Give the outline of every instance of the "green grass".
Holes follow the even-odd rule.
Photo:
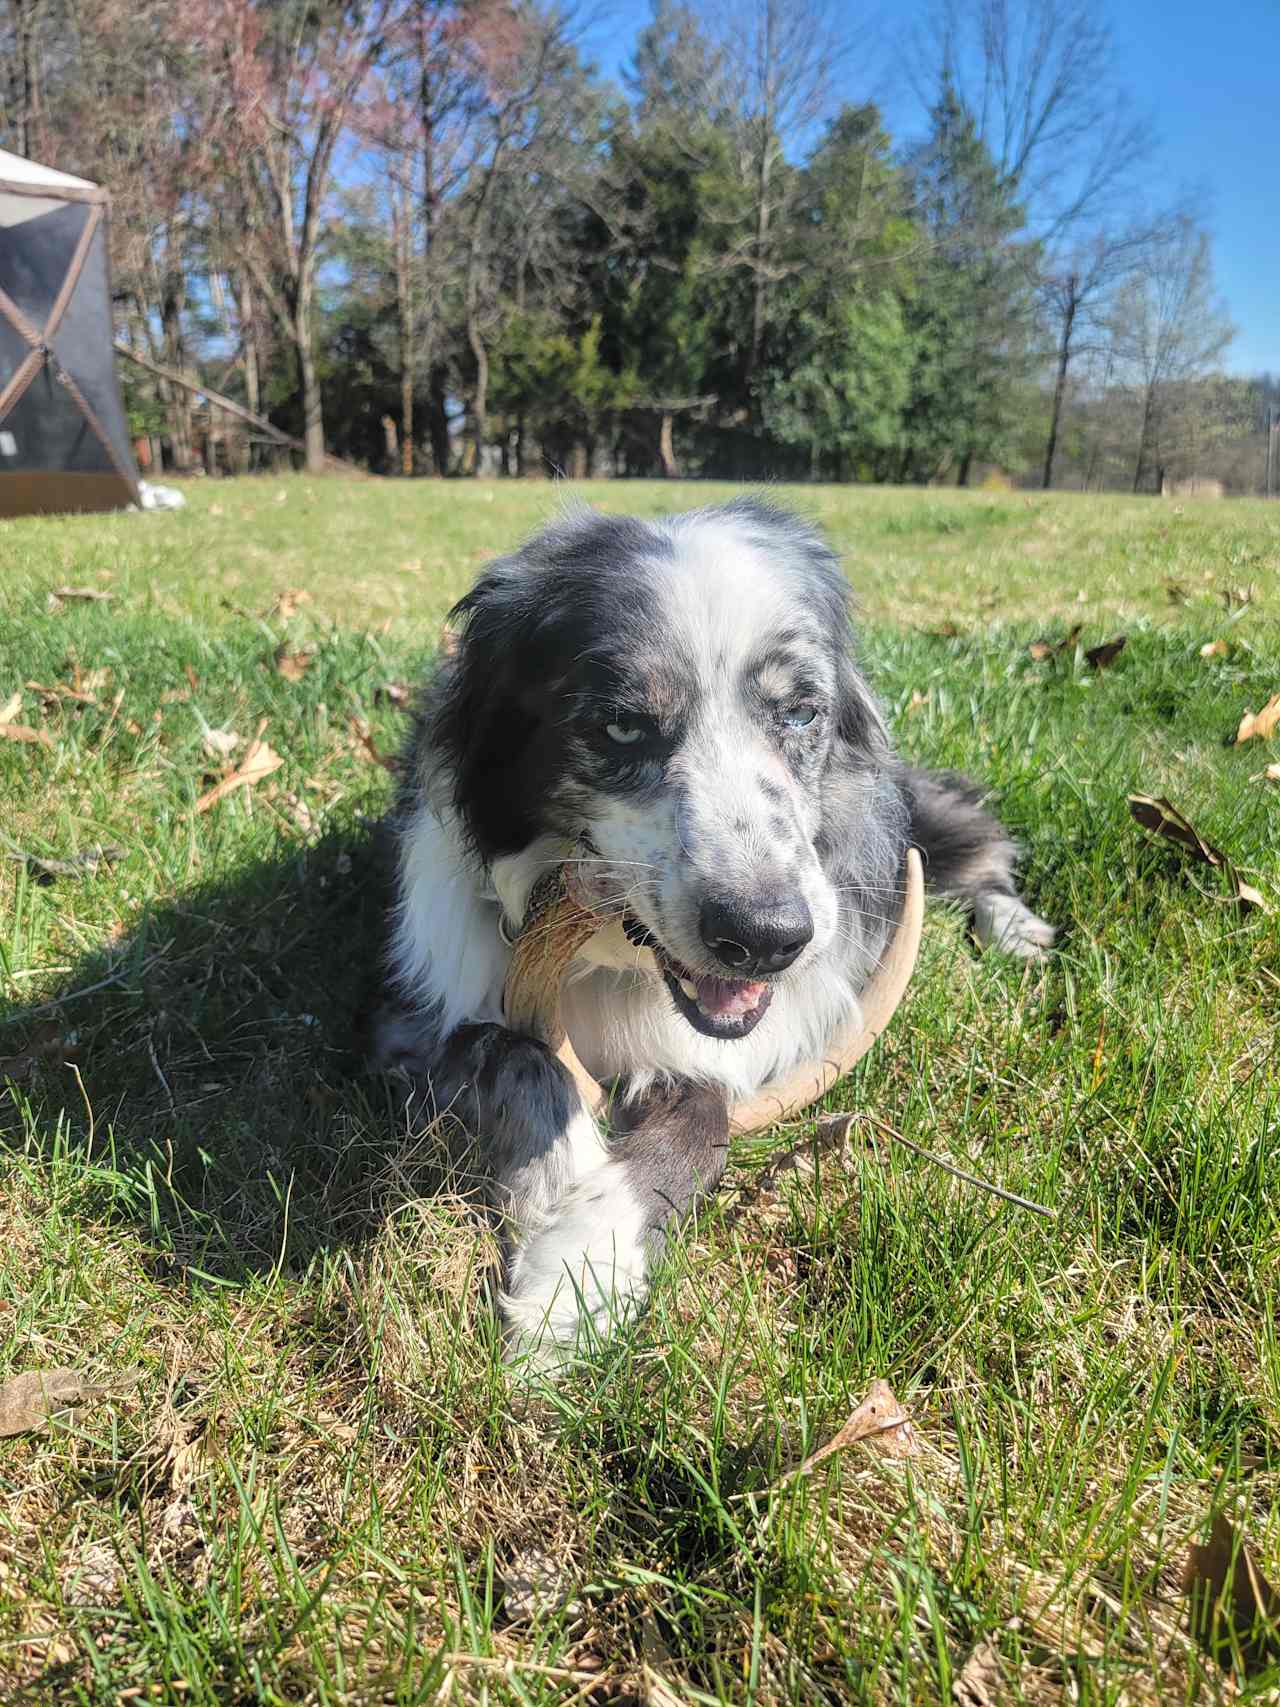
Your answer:
[[[14,690],[52,745],[0,747],[0,1193],[0,1375],[70,1364],[106,1381],[140,1369],[135,1389],[53,1432],[0,1440],[0,1701],[18,1703],[946,1702],[975,1648],[999,1651],[1004,1701],[1273,1700],[1280,1673],[1208,1658],[1190,1638],[1180,1575],[1189,1542],[1225,1512],[1280,1582],[1280,1361],[1274,1307],[1280,1239],[1280,937],[1275,916],[1239,914],[1209,870],[1146,838],[1129,819],[1127,792],[1166,794],[1280,906],[1280,786],[1259,777],[1280,743],[1227,746],[1241,715],[1280,689],[1280,507],[970,493],[796,490],[847,553],[864,614],[863,651],[909,753],[988,778],[1023,847],[1031,904],[1062,926],[1061,949],[1042,972],[973,956],[960,920],[935,913],[909,998],[884,1042],[831,1097],[1055,1212],[1047,1221],[976,1192],[858,1124],[845,1150],[772,1177],[767,1156],[806,1137],[803,1125],[739,1147],[723,1194],[673,1246],[640,1329],[545,1396],[508,1387],[483,1296],[491,1240],[444,1167],[439,1135],[409,1130],[393,1093],[356,1073],[350,1027],[368,972],[350,945],[374,934],[378,903],[361,853],[391,785],[352,728],[391,751],[400,716],[378,689],[429,664],[443,613],[479,567],[555,509],[548,487],[287,480],[193,487],[184,513],[0,524],[0,707]],[[909,1465],[855,1445],[806,1479],[778,1479],[835,1431],[875,1376],[890,1380],[924,1445]],[[219,766],[200,749],[206,727],[252,735],[262,718],[282,768],[204,815],[193,806]],[[532,1546],[556,1558],[577,1606],[514,1620],[503,1583]],[[1123,655],[1098,673],[1074,650],[1036,664],[1026,643],[1079,624],[1082,647],[1127,632]],[[705,501],[717,488],[592,487],[593,502],[644,512]],[[67,859],[100,843],[121,850],[114,865],[50,881],[14,853]],[[25,683],[67,684],[78,667],[97,704],[45,704]],[[296,683],[272,666],[280,642],[316,655]],[[46,606],[52,587],[109,589],[110,601]],[[287,619],[272,610],[289,587],[312,595]]]

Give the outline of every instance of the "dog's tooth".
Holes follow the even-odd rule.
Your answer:
[[[684,994],[692,1001],[698,1001],[697,990],[693,982],[682,977],[678,979],[679,986]],[[698,1002],[699,1008],[702,1003]]]

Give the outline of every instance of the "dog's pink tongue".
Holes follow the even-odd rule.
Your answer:
[[[708,1014],[718,1018],[739,1018],[753,1011],[764,997],[767,987],[764,983],[741,980],[728,980],[710,976],[699,976],[695,981],[699,1005]]]

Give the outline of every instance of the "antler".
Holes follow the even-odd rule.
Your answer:
[[[859,1019],[834,1041],[827,1057],[803,1065],[731,1110],[731,1130],[742,1135],[786,1119],[818,1099],[875,1044],[897,1009],[915,965],[923,921],[923,874],[919,852],[911,847],[906,856],[902,909],[897,926],[874,977],[861,996]],[[599,928],[601,920],[568,894],[557,874],[558,897],[535,909],[517,940],[503,995],[507,1022],[540,1038],[553,1050],[574,1079],[592,1110],[599,1113],[606,1101],[605,1092],[580,1061],[564,1026],[559,995],[564,972],[583,944]]]

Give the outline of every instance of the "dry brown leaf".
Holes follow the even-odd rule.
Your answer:
[[[300,681],[314,662],[315,652],[313,648],[305,648],[296,652],[289,652],[283,644],[274,653],[275,670],[290,683]]]
[[[1183,1576],[1183,1592],[1189,1597],[1191,1633],[1208,1653],[1229,1669],[1237,1652],[1248,1674],[1280,1661],[1280,1597],[1267,1581],[1249,1544],[1224,1515],[1214,1517],[1207,1542],[1190,1546]]]
[[[0,1438],[44,1428],[55,1422],[72,1420],[76,1407],[128,1391],[141,1380],[142,1371],[129,1371],[105,1385],[89,1382],[80,1372],[69,1368],[27,1371],[0,1386]]]
[[[201,745],[205,753],[211,758],[229,759],[231,755],[242,743],[242,737],[232,730],[207,728],[202,736]]]
[[[288,588],[278,594],[271,608],[270,616],[279,619],[288,620],[296,616],[301,605],[312,603],[312,594],[304,588]]]
[[[76,601],[99,602],[111,600],[112,594],[108,591],[96,588],[86,587],[61,586],[53,589],[50,597],[62,601]]]
[[[1133,794],[1128,797],[1131,814],[1137,822],[1152,833],[1177,842],[1188,850],[1199,861],[1220,869],[1228,863],[1224,854],[1203,839],[1183,813],[1165,798]]]
[[[1073,649],[1082,631],[1082,624],[1075,624],[1062,640],[1056,642],[1043,638],[1032,642],[1028,648],[1029,654],[1034,661],[1042,661],[1062,654]]]
[[[95,693],[82,688],[59,683],[46,685],[34,680],[29,680],[26,684],[27,689],[41,697],[46,712],[60,709],[63,701],[69,701],[74,704],[97,706],[99,701]]]
[[[1200,656],[1205,659],[1228,656],[1229,646],[1225,639],[1220,638],[1204,644],[1200,649]]]
[[[831,1456],[860,1441],[864,1441],[888,1458],[908,1458],[918,1456],[920,1449],[913,1427],[886,1381],[878,1379],[873,1381],[866,1395],[833,1438],[808,1457],[800,1466],[788,1473],[784,1480],[807,1474]]]
[[[284,762],[283,758],[261,739],[268,720],[262,719],[254,738],[239,765],[197,801],[195,811],[202,814],[228,795],[243,787],[255,785],[281,767]]]
[[[1166,798],[1135,794],[1128,797],[1130,811],[1135,820],[1151,833],[1176,842],[1190,853],[1196,860],[1222,872],[1232,889],[1234,899],[1245,912],[1257,908],[1269,913],[1266,902],[1258,890],[1242,878],[1231,859],[1219,849],[1202,838],[1184,814]]]
[[[1272,696],[1257,713],[1247,712],[1243,715],[1235,740],[1237,745],[1254,738],[1265,740],[1270,739],[1280,725],[1280,693]]]
[[[986,1637],[976,1645],[953,1683],[953,1695],[958,1707],[1003,1707],[1014,1699],[1000,1653],[991,1637]]]
[[[367,720],[353,715],[350,719],[350,726],[358,744],[370,760],[393,773],[399,770],[397,759],[382,754],[375,744]]]
[[[1113,663],[1127,645],[1127,635],[1122,634],[1107,642],[1086,651],[1085,658],[1088,665],[1094,669],[1101,670]]]
[[[22,705],[22,692],[18,689],[0,708],[0,725],[12,723],[19,715]]]
[[[0,1057],[0,1083],[8,1079],[19,1085],[27,1085],[33,1081],[38,1067],[43,1063],[61,1066],[67,1061],[71,1046],[54,1022],[47,1022],[37,1028],[25,1049],[20,1053]]]
[[[54,744],[47,732],[16,723],[0,722],[0,741],[9,741],[30,744],[39,744],[51,749]]]

